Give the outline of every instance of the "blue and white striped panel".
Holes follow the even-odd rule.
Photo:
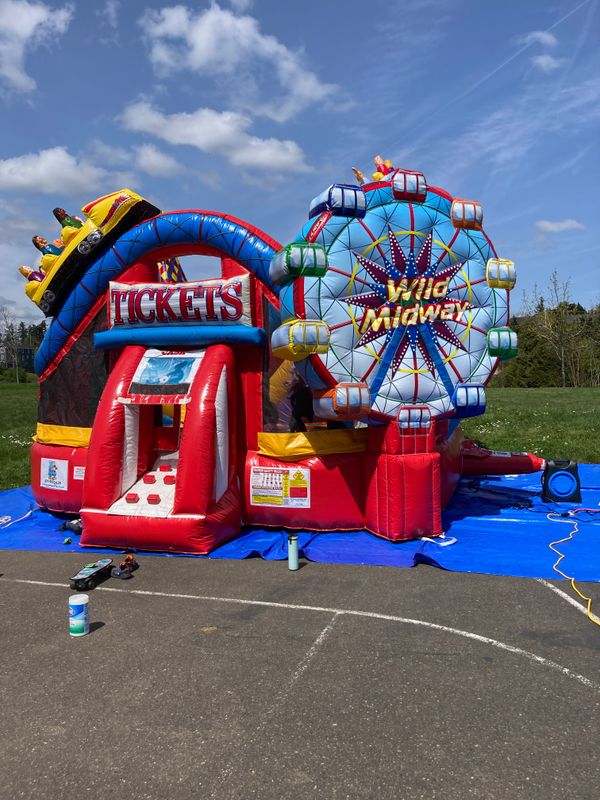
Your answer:
[[[398,425],[400,429],[428,429],[431,425],[431,413],[429,407],[403,407],[399,410],[398,417]]]
[[[313,398],[313,411],[318,418],[329,419],[337,419],[338,417],[335,411],[333,403],[333,399],[331,395]]]
[[[288,346],[290,343],[290,337],[291,325],[283,325],[277,328],[276,328],[271,337],[271,346],[273,350]]]

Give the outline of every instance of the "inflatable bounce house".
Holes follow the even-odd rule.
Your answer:
[[[38,269],[22,268],[28,297],[52,320],[34,362],[39,376],[39,414],[32,454],[32,490],[40,507],[82,516],[82,545],[205,554],[250,526],[317,531],[364,530],[393,541],[442,534],[441,515],[461,475],[530,472],[540,468],[542,462],[529,454],[492,453],[462,439],[461,419],[485,413],[487,384],[499,359],[512,358],[517,350],[517,336],[509,327],[509,294],[515,283],[514,263],[498,257],[482,226],[482,206],[428,185],[423,173],[395,168],[380,158],[371,183],[356,169],[356,184],[333,184],[311,202],[306,223],[293,242],[283,245],[249,224],[222,213],[198,209],[164,213],[127,188],[85,205],[81,220],[55,208],[63,233],[54,243],[33,237],[43,256]],[[220,274],[209,280],[186,281],[179,257],[206,255],[220,258]]]

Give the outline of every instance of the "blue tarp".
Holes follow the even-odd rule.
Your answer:
[[[391,543],[367,532],[299,533],[300,554],[314,562],[408,567],[424,563],[452,571],[540,578],[558,578],[552,567],[557,558],[547,545],[566,536],[573,528],[572,520],[577,519],[580,529],[572,539],[557,548],[566,555],[560,566],[566,574],[582,581],[600,581],[600,513],[581,512],[574,517],[550,521],[547,515],[565,513],[581,506],[600,511],[600,465],[579,465],[582,488],[582,504],[546,503],[541,501],[540,474],[463,479],[443,518],[445,539]],[[37,509],[28,486],[0,493],[0,549],[82,552],[89,561],[97,553],[110,551],[78,547],[76,536],[59,530],[62,519]],[[207,557],[241,559],[256,556],[269,560],[285,559],[287,555],[287,532],[279,530],[247,529],[241,536],[217,549]],[[72,535],[73,544],[63,546],[63,539]]]

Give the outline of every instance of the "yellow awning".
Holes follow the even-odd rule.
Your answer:
[[[36,428],[36,433],[33,440],[43,444],[51,444],[75,447],[88,447],[92,428],[64,426],[47,424],[38,422]]]
[[[258,433],[258,452],[263,455],[282,460],[298,460],[309,456],[341,453],[364,452],[367,448],[367,439],[368,429],[355,429],[317,430],[302,433]]]

